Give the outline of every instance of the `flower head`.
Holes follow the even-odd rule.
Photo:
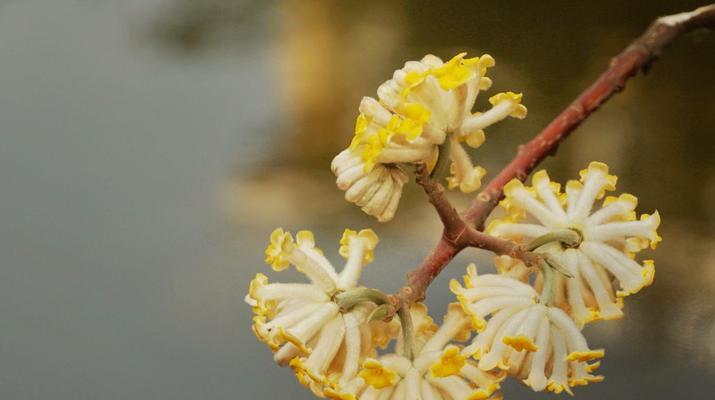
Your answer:
[[[564,391],[571,393],[571,387],[601,381],[602,377],[589,374],[600,364],[587,362],[603,357],[603,350],[591,350],[576,324],[562,309],[540,303],[538,293],[530,286],[511,277],[491,274],[478,275],[473,265],[468,268],[464,288],[454,279],[450,284],[450,288],[457,296],[464,311],[472,317],[480,332],[471,345],[462,351],[479,360],[478,367],[486,371],[497,369],[509,371],[510,375],[520,378],[527,385],[536,391],[548,390],[557,393]]]
[[[377,90],[378,100],[366,96],[361,102],[351,145],[333,160],[332,169],[336,176],[339,188],[346,191],[346,199],[362,207],[365,212],[376,217],[381,221],[389,221],[394,215],[406,177],[401,165],[425,162],[432,169],[439,155],[439,146],[448,140],[452,175],[448,180],[449,187],[468,192],[477,190],[485,173],[483,167],[474,166],[462,143],[474,148],[481,146],[485,138],[483,129],[508,117],[525,118],[527,109],[521,104],[522,95],[510,92],[497,94],[489,99],[493,107],[484,113],[471,113],[479,92],[491,87],[491,80],[485,76],[488,68],[494,66],[494,59],[488,55],[465,59],[466,53],[461,53],[446,62],[430,54],[419,61],[409,61]]]
[[[374,307],[373,303],[362,303],[348,311],[340,310],[333,297],[342,291],[355,288],[363,267],[373,259],[373,251],[379,239],[372,230],[353,231],[346,230],[340,242],[340,253],[348,259],[345,266],[339,274],[316,246],[313,235],[310,231],[299,231],[295,237],[279,228],[271,234],[271,242],[266,251],[266,261],[277,270],[282,270],[291,265],[308,277],[311,283],[270,283],[265,275],[259,273],[251,283],[245,301],[254,308],[253,329],[257,337],[273,350],[275,361],[282,365],[291,364],[301,382],[322,397],[324,388],[356,377],[363,360],[375,350],[371,340],[371,329],[366,319]]]
[[[604,195],[608,191],[615,190],[616,176],[609,174],[607,165],[593,161],[587,169],[581,171],[579,181],[569,181],[563,193],[559,184],[551,182],[546,172],[542,170],[534,174],[530,188],[515,179],[505,186],[505,199],[500,203],[507,212],[506,218],[493,221],[486,230],[490,234],[524,243],[554,231],[568,229],[578,232],[582,240],[574,249],[554,242],[541,247],[538,251],[549,255],[566,269],[573,278],[558,276],[556,285],[557,304],[572,315],[579,325],[598,319],[614,319],[622,316],[622,298],[636,292],[652,283],[654,276],[654,261],[646,260],[639,264],[634,258],[636,253],[647,247],[654,248],[661,239],[657,232],[660,221],[659,213],[644,214],[638,220],[634,211],[638,200],[630,194],[623,194],[617,197]],[[591,212],[595,202],[605,197],[599,210]],[[611,283],[615,277],[618,287]]]
[[[421,400],[434,399],[455,400],[496,398],[500,380],[504,378],[504,373],[490,373],[482,371],[462,351],[457,345],[449,344],[452,340],[465,341],[471,336],[470,318],[465,315],[457,303],[450,305],[442,325],[436,330],[423,305],[413,306],[411,312],[415,327],[416,343],[414,360],[407,359],[399,349],[394,353],[384,355],[378,358],[369,358],[364,362],[358,377],[340,387],[325,391],[329,398],[345,400],[365,400],[372,399],[401,400]]]

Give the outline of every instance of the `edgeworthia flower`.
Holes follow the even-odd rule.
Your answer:
[[[571,387],[602,381],[603,377],[590,374],[599,366],[598,362],[591,364],[587,362],[603,357],[603,350],[591,350],[576,324],[562,309],[541,303],[539,294],[530,286],[511,277],[493,274],[477,275],[475,266],[469,265],[464,288],[455,279],[450,284],[450,288],[457,296],[463,310],[473,318],[473,323],[479,332],[472,344],[464,349],[463,353],[472,355],[479,360],[478,367],[486,372],[495,369],[506,370],[511,375],[519,378],[535,391],[548,390],[557,393],[564,391],[571,393]]]
[[[499,382],[504,378],[504,373],[488,373],[477,368],[476,363],[465,356],[460,348],[449,342],[454,341],[466,341],[471,335],[471,321],[458,304],[451,304],[442,324],[436,331],[429,326],[431,319],[427,316],[424,307],[412,311],[412,318],[421,322],[415,325],[414,360],[410,360],[400,351],[382,356],[377,359],[369,358],[365,361],[359,376],[337,390],[326,391],[329,398],[347,400],[459,400],[498,399]]]
[[[485,76],[487,68],[494,66],[494,59],[488,55],[465,59],[466,53],[462,53],[445,62],[433,55],[427,55],[420,61],[409,61],[377,89],[378,100],[367,96],[361,101],[353,138],[349,147],[335,157],[331,165],[339,188],[346,191],[345,198],[362,208],[367,214],[377,217],[379,221],[389,221],[395,214],[407,176],[403,167],[407,164],[423,162],[433,169],[439,155],[438,147],[448,140],[452,176],[448,178],[449,188],[458,188],[465,193],[478,190],[485,172],[482,167],[474,166],[462,143],[474,148],[478,147],[486,140],[483,129],[508,117],[525,118],[527,109],[521,104],[522,95],[509,92],[497,94],[489,99],[493,107],[484,113],[471,113],[479,92],[491,87],[491,80]]]
[[[362,303],[348,312],[342,311],[333,298],[337,294],[356,287],[363,267],[373,260],[373,252],[379,239],[372,230],[353,231],[346,230],[340,242],[340,254],[348,259],[344,267],[339,274],[315,244],[313,233],[306,231],[297,232],[295,241],[292,235],[278,228],[271,235],[270,245],[266,248],[266,262],[277,271],[281,271],[292,265],[310,279],[311,283],[269,283],[265,275],[259,273],[251,283],[245,301],[254,308],[253,329],[258,339],[266,343],[274,352],[274,360],[281,365],[292,365],[300,382],[312,389],[316,395],[322,396],[324,388],[356,377],[363,359],[374,352],[367,317],[374,307],[372,303]]]
[[[634,254],[648,247],[654,248],[661,239],[656,231],[661,221],[657,211],[650,215],[644,213],[638,220],[634,211],[638,200],[630,194],[623,194],[617,197],[607,196],[599,208],[592,212],[596,200],[603,198],[606,191],[615,190],[616,176],[610,175],[605,164],[593,161],[587,169],[580,171],[581,180],[569,180],[563,194],[559,184],[551,182],[545,170],[534,174],[531,187],[527,187],[517,180],[513,180],[504,187],[505,199],[500,203],[507,211],[507,218],[495,220],[488,226],[487,232],[498,237],[510,239],[525,244],[536,238],[567,229],[577,231],[581,241],[573,248],[553,242],[538,249],[541,253],[547,253],[570,274],[572,278],[558,274],[555,287],[556,297],[555,304],[568,311],[580,326],[588,322],[599,319],[614,319],[622,316],[622,298],[636,292],[652,283],[654,276],[654,264],[652,260],[646,260],[639,264],[634,258]],[[615,277],[618,287],[613,282]]]

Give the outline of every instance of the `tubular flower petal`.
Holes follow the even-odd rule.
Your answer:
[[[599,381],[604,378],[590,374],[596,367],[588,362],[603,357],[603,350],[591,350],[579,329],[570,317],[560,308],[545,305],[540,302],[538,293],[530,286],[512,277],[491,274],[477,275],[474,268],[469,269],[467,287],[461,286],[456,280],[451,282],[450,287],[460,300],[463,310],[475,320],[483,322],[483,329],[470,345],[461,352],[478,360],[478,367],[484,371],[503,370],[520,379],[535,391],[547,390],[557,393],[565,390],[571,394],[571,387]]]
[[[543,246],[537,251],[549,254],[569,272],[572,278],[567,278],[559,274],[554,291],[559,294],[555,304],[571,315],[580,326],[595,320],[622,318],[622,298],[635,293],[652,283],[654,276],[654,263],[649,259],[640,264],[633,259],[636,253],[647,247],[653,248],[662,240],[657,232],[660,222],[660,213],[645,214],[638,220],[635,213],[637,200],[633,195],[605,196],[605,192],[615,190],[617,177],[609,174],[608,167],[604,163],[594,162],[580,172],[580,181],[571,180],[567,183],[563,193],[560,185],[551,181],[544,170],[533,174],[531,187],[525,186],[516,179],[504,186],[505,199],[499,204],[508,212],[506,218],[492,221],[486,231],[495,236],[509,239],[525,244],[538,237],[558,230],[571,229],[579,233],[582,240],[576,247],[570,248],[555,242]],[[600,208],[593,210],[597,199],[604,199]]]
[[[375,165],[367,174],[365,170],[366,163],[357,155],[347,149],[336,156],[332,163],[332,169],[338,178],[336,183],[340,189],[345,190],[345,199],[357,205],[370,215],[375,216],[381,223],[391,220],[394,216],[402,194],[402,188],[409,178],[400,165],[382,164]]]
[[[475,362],[457,346],[449,343],[454,340],[463,341],[470,337],[470,319],[457,303],[450,305],[442,325],[435,331],[432,319],[426,316],[426,308],[420,304],[413,305],[411,312],[415,327],[416,342],[414,361],[404,357],[399,347],[396,353],[387,354],[375,359],[367,359],[358,377],[343,385],[326,390],[327,397],[333,399],[369,400],[374,399],[397,400],[461,400],[498,399],[499,383],[506,377],[502,371],[488,372],[480,370]]]
[[[395,71],[392,78],[383,83],[377,90],[377,99],[366,97],[361,100],[353,138],[348,148],[336,156],[332,162],[332,169],[337,178],[337,186],[346,192],[345,199],[359,206],[368,214],[376,217],[382,222],[390,220],[394,216],[406,178],[402,168],[407,164],[426,163],[431,170],[439,157],[439,146],[447,140],[453,140],[448,156],[452,163],[452,175],[448,182],[450,188],[458,188],[467,193],[478,189],[485,172],[483,168],[474,165],[462,146],[479,147],[485,140],[484,129],[508,117],[521,118],[526,117],[526,109],[521,103],[522,95],[509,92],[496,95],[490,99],[493,108],[483,113],[471,113],[479,92],[490,88],[491,80],[485,76],[488,68],[494,66],[494,59],[488,55],[465,59],[466,53],[461,53],[446,62],[429,54],[419,61],[408,61],[403,68]]]
[[[371,326],[385,323],[370,323],[366,320],[375,307],[374,303],[361,303],[347,311],[342,310],[334,300],[334,295],[342,291],[356,288],[363,267],[373,259],[373,254],[378,238],[372,230],[353,231],[346,230],[341,241],[340,253],[347,258],[345,266],[339,274],[316,246],[312,232],[300,230],[295,237],[279,228],[272,233],[270,244],[266,252],[266,261],[279,271],[291,265],[308,277],[311,283],[270,283],[265,275],[259,273],[251,283],[245,300],[253,309],[253,330],[258,339],[273,349],[275,361],[281,365],[290,365],[294,370],[299,381],[319,396],[325,396],[325,388],[337,387],[342,382],[347,382],[356,378],[365,359],[374,354],[371,331],[378,329]]]

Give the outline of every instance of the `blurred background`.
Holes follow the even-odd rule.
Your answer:
[[[263,264],[263,252],[272,228],[312,229],[329,257],[339,263],[337,244],[344,227],[373,227],[381,237],[375,262],[366,271],[364,284],[390,291],[400,287],[405,273],[419,263],[439,236],[438,220],[417,188],[410,184],[394,222],[382,226],[343,200],[329,169],[329,160],[349,141],[360,97],[371,94],[405,62],[431,52],[446,59],[463,50],[475,55],[489,52],[497,60],[492,91],[522,91],[530,116],[524,121],[509,120],[489,129],[487,142],[475,155],[493,176],[513,155],[517,146],[533,136],[605,68],[610,60],[659,15],[692,9],[703,3],[690,1],[588,2],[415,1],[65,0],[0,0],[0,399],[215,399],[312,398],[251,334],[250,308],[242,302],[249,280],[260,271],[285,282],[298,276],[289,271],[279,277]],[[715,33],[695,32],[677,41],[645,77],[639,77],[580,128],[545,165],[557,180],[570,179],[592,160],[606,161],[620,178],[618,190],[639,196],[639,212],[661,211],[663,243],[654,254],[658,271],[654,286],[628,300],[625,320],[598,323],[587,331],[593,348],[606,347],[605,383],[576,389],[580,399],[686,398],[705,397],[715,389],[715,164],[712,154],[715,141]],[[462,253],[430,289],[428,303],[438,322],[451,296],[445,284],[472,260],[489,270],[490,255],[474,250]],[[503,388],[507,399],[545,398],[512,381]],[[454,203],[464,206],[470,198],[455,194]]]

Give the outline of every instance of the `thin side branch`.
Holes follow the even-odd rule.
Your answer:
[[[422,300],[425,296],[426,289],[432,281],[458,252],[467,247],[472,247],[489,250],[499,255],[506,255],[523,260],[527,265],[538,266],[541,260],[539,256],[529,251],[525,247],[510,241],[497,238],[475,229],[462,218],[446,196],[444,187],[435,179],[431,176],[424,165],[420,163],[415,170],[416,180],[422,187],[440,218],[444,227],[442,237],[437,246],[424,262],[420,269],[408,277],[408,281],[398,296],[392,296],[393,302],[398,304],[398,310],[401,303],[410,303]]]
[[[424,164],[418,164],[415,169],[416,182],[421,186],[428,197],[429,201],[435,209],[444,227],[444,235],[445,239],[455,244],[458,242],[460,237],[468,227],[468,223],[462,218],[446,196],[444,187],[435,179],[431,176]]]

